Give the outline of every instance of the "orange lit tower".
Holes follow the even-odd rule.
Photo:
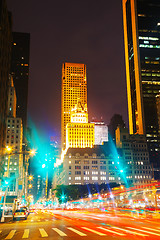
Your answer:
[[[140,72],[140,61],[139,54],[138,37],[137,24],[136,5],[136,1],[134,0],[122,0],[123,4],[123,15],[124,33],[125,53],[126,71],[127,89],[128,105],[129,127],[130,134],[138,133],[139,134],[144,134],[144,123],[142,95],[141,77]]]
[[[85,64],[73,63],[63,63],[62,68],[62,78],[61,107],[61,138],[62,148],[65,149],[66,145],[66,127],[67,123],[70,123],[71,121],[70,117],[71,111],[77,103],[77,99],[80,99],[82,105],[87,107],[87,85],[86,70],[86,66]]]

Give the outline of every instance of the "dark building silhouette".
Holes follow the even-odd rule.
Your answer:
[[[21,117],[24,129],[25,130],[26,130],[27,124],[27,111],[28,91],[29,70],[29,65],[30,45],[30,35],[29,33],[25,33],[13,32],[13,43],[12,50],[11,69],[11,73],[13,77],[16,91],[17,101],[17,117]]]
[[[108,126],[109,133],[115,143],[115,132],[118,126],[122,128],[126,127],[125,126],[125,123],[123,119],[122,115],[118,114],[114,114],[110,121],[109,125]]]
[[[5,146],[5,141],[6,127],[6,123],[8,104],[8,96],[9,86],[10,81],[9,79],[10,65],[11,49],[12,45],[11,22],[12,24],[11,17],[11,13],[9,13],[7,9],[7,5],[5,0],[0,0],[0,152]]]
[[[123,9],[124,31],[125,52],[126,66],[127,91],[128,99],[129,128],[131,134],[146,134],[150,156],[150,160],[154,167],[156,178],[160,178],[160,142],[158,116],[156,102],[156,98],[160,91],[160,0],[123,0]]]

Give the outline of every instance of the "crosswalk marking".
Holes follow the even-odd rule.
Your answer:
[[[133,228],[131,227],[127,227],[127,228],[139,231],[146,233],[155,235],[160,236],[160,234],[155,233],[144,230],[140,229]]]
[[[124,229],[117,227],[111,227],[113,228],[121,230],[129,233],[134,234],[141,236],[148,236],[148,235],[135,232],[136,231],[132,231],[125,229]]]
[[[141,228],[147,229],[153,231],[155,231],[160,232],[160,230],[152,228],[144,227]]]
[[[29,236],[29,229],[25,229],[24,232],[23,236],[21,237],[24,238],[28,238]]]
[[[44,229],[42,228],[39,229],[39,230],[42,237],[48,237],[48,235]]]
[[[126,234],[116,232],[107,228],[99,227],[98,228],[112,233],[122,236],[126,236]]]
[[[76,233],[81,236],[87,236],[87,235],[73,228],[69,227],[68,228],[68,229]]]
[[[7,237],[4,239],[11,239],[14,235],[16,231],[17,230],[11,230]]]
[[[57,228],[52,228],[53,230],[57,232],[60,236],[68,236],[66,234]]]
[[[101,236],[106,236],[106,234],[102,233],[92,229],[85,227],[81,227],[84,229],[97,234]]]

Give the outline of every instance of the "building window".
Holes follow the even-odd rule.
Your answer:
[[[75,164],[81,164],[81,161],[79,160],[75,160]]]
[[[98,177],[97,176],[93,176],[92,179],[93,180],[98,180]]]
[[[92,164],[98,164],[98,162],[96,161],[92,161]]]
[[[84,169],[89,169],[89,166],[84,166]]]
[[[81,169],[81,166],[75,166],[75,169]]]
[[[84,164],[89,164],[89,160],[84,160]]]
[[[75,175],[81,175],[81,171],[75,171]]]
[[[89,177],[84,177],[84,180],[89,180]]]
[[[75,180],[81,180],[81,177],[75,177]]]

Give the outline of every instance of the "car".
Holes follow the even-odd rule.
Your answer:
[[[18,209],[20,210],[16,210],[13,215],[13,220],[20,219],[20,218],[24,218],[26,220],[28,216],[28,212],[27,214],[26,210],[22,209]]]
[[[22,207],[19,209],[25,210],[27,214],[28,216],[29,214],[30,213],[28,208],[26,207]]]

